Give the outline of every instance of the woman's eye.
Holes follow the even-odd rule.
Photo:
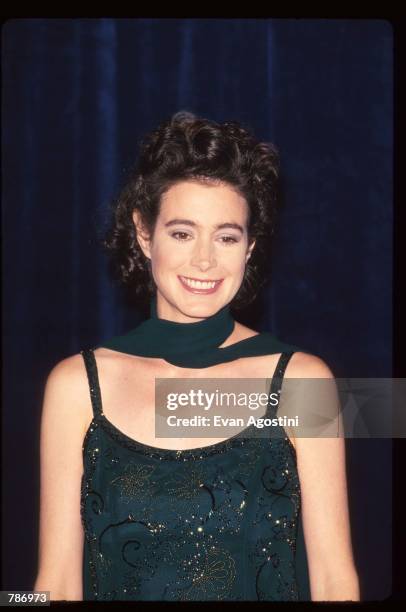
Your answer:
[[[173,233],[172,232],[171,236],[178,240],[183,241],[185,240],[182,238],[176,238],[177,235],[188,236],[190,235],[185,232],[178,231]]]
[[[231,236],[224,236],[220,238],[227,239],[223,242],[226,244],[230,244],[238,242],[237,241],[237,239]]]
[[[171,237],[173,237],[177,240],[182,241],[186,241],[188,237],[190,237],[191,236],[187,233],[182,231],[176,231],[171,234]],[[224,244],[232,244],[238,242],[238,240],[232,236],[221,236],[220,239],[223,243]]]

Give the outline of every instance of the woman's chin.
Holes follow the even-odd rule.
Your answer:
[[[179,311],[186,316],[193,318],[200,319],[206,318],[217,313],[227,302],[210,295],[210,299],[206,296],[192,295],[181,299],[177,298],[174,303]]]

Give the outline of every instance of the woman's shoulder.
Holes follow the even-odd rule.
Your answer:
[[[79,353],[64,358],[56,362],[54,366],[49,370],[46,380],[44,389],[43,406],[43,413],[46,418],[68,420],[75,430],[75,423],[85,431],[84,427],[90,417],[92,419],[92,410],[88,379],[87,377],[82,355]]]
[[[314,354],[302,351],[295,351],[290,359],[289,364],[286,370],[286,376],[294,378],[334,378],[334,375],[327,363],[320,357]]]
[[[62,359],[56,363],[50,371],[49,378],[62,382],[68,379],[71,382],[83,383],[83,381],[87,381],[86,367],[85,350]],[[125,360],[127,356],[119,352],[101,347],[96,349],[91,349],[96,361],[96,366],[106,363],[115,364]]]
[[[75,402],[83,402],[89,400],[89,382],[83,357],[81,353],[78,353],[59,360],[51,369],[48,374],[45,385],[46,393],[51,393],[57,396],[61,396]]]
[[[316,378],[333,378],[334,376],[328,364],[318,355],[302,350],[294,350],[291,358],[286,369],[286,377]],[[235,331],[236,337],[235,341],[243,340],[257,335],[261,333],[236,321]],[[286,344],[287,348],[290,345]],[[283,346],[285,343],[281,343]]]
[[[48,377],[48,381],[51,381],[57,384],[62,384],[68,381],[71,383],[83,379],[84,367],[83,357],[82,357],[81,353],[78,353],[64,358],[56,362],[49,372]]]

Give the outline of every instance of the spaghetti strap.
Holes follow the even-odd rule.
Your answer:
[[[275,369],[270,389],[269,394],[276,393],[280,397],[284,375],[287,366],[289,361],[293,355],[294,351],[292,352],[284,352],[281,354]],[[267,412],[267,417],[272,411],[272,416],[275,416],[279,406],[279,402],[275,407],[271,404],[269,404]]]
[[[101,395],[98,376],[97,365],[93,349],[85,349],[79,352],[82,354],[86,368],[93,411],[94,417],[96,417],[103,414]]]

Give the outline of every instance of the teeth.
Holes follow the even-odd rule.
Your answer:
[[[216,282],[208,282],[194,281],[190,279],[183,277],[182,276],[182,280],[191,287],[193,288],[202,289],[207,289],[214,288]]]

